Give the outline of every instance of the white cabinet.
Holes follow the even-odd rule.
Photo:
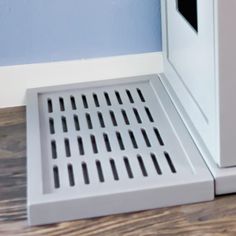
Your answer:
[[[236,165],[236,133],[234,128],[235,124],[236,116],[235,108],[236,98],[235,92],[236,84],[234,77],[236,31],[234,25],[235,19],[236,1],[232,0],[227,1],[219,0],[162,0],[163,37],[165,64],[165,74],[169,82],[185,111],[187,115],[184,120],[190,120],[194,130],[192,133],[196,139],[202,139],[198,142],[203,142],[209,153],[219,167],[231,167]]]

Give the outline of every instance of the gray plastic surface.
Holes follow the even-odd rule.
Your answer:
[[[214,198],[214,186],[213,179],[192,139],[175,109],[162,83],[157,75],[146,76],[79,84],[33,89],[27,91],[27,166],[28,184],[27,193],[28,217],[30,225],[46,224],[55,222],[149,209],[188,203],[211,200]]]

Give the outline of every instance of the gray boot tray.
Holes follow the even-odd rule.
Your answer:
[[[44,88],[30,89],[27,93],[27,167],[28,187],[27,192],[28,218],[31,225],[47,224],[62,221],[101,216],[111,214],[128,212],[202,201],[212,200],[214,196],[214,188],[213,179],[192,139],[175,109],[161,81],[157,75],[138,77]]]

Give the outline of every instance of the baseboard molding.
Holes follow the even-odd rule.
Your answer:
[[[105,79],[119,78],[123,77],[141,75],[157,73],[162,72],[163,68],[162,56],[162,52],[157,52],[153,53],[150,53],[131,55],[112,57],[95,59],[59,62],[34,64],[25,65],[9,66],[0,67],[0,108],[11,107],[25,105],[25,93],[28,88],[31,88],[72,83]]]

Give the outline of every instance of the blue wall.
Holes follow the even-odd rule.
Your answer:
[[[0,65],[6,65],[19,64],[88,58],[141,53],[159,51],[161,50],[160,9],[160,4],[159,0],[0,0]]]

